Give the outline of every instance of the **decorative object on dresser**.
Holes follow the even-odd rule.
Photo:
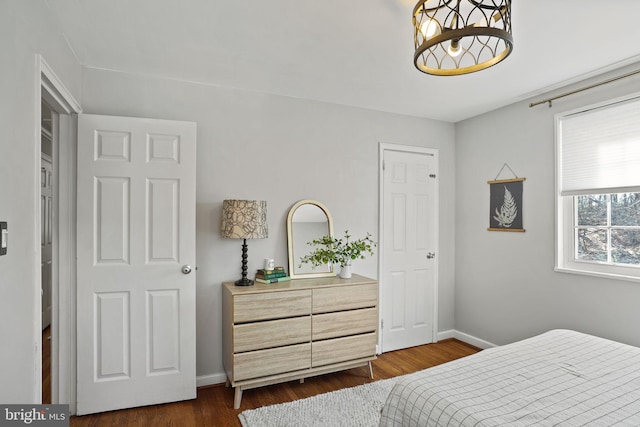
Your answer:
[[[248,286],[253,285],[253,281],[247,278],[247,246],[246,239],[263,239],[268,237],[267,216],[267,212],[266,201],[248,200],[223,200],[223,206],[221,230],[222,237],[227,238],[236,238],[243,239],[242,254],[242,275],[241,279],[236,281],[234,285],[243,286]]]
[[[281,266],[277,266],[272,269],[261,269],[257,270],[255,277],[255,282],[266,283],[277,283],[287,281],[292,279],[287,275],[285,268]]]
[[[312,251],[300,259],[300,263],[309,263],[315,267],[328,264],[335,265],[340,265],[341,269],[339,275],[342,278],[350,278],[352,262],[357,259],[365,259],[365,254],[373,255],[373,248],[378,244],[372,240],[369,233],[363,238],[355,240],[350,240],[352,236],[345,230],[344,238],[337,238],[330,235],[326,235],[308,242],[308,245],[317,247]]]
[[[332,277],[300,279],[271,284],[256,283],[254,287],[236,287],[233,282],[225,282],[222,287],[223,297],[223,359],[228,384],[235,388],[234,408],[239,409],[243,390],[293,380],[303,380],[309,377],[367,365],[372,379],[371,361],[376,359],[376,349],[378,329],[378,281],[357,275],[348,280]]]
[[[302,200],[295,203],[289,211],[287,218],[287,234],[289,275],[293,278],[330,277],[335,275],[332,266],[327,264],[314,268],[309,265],[300,265],[299,260],[310,251],[307,244],[311,240],[319,238],[324,235],[333,235],[333,226],[331,214],[323,204],[314,200]]]
[[[275,267],[275,260],[270,258],[265,258],[264,261],[264,265],[263,269],[266,270],[273,270]]]

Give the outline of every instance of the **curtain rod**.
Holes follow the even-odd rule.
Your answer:
[[[640,70],[636,70],[601,82],[585,87],[578,89],[559,95],[535,102],[529,104],[530,109],[531,108],[541,104],[548,103],[550,108],[552,105],[552,101],[561,98],[581,92],[625,78],[629,77],[636,74],[640,74]]]

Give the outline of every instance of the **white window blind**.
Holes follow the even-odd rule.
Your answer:
[[[625,192],[634,187],[640,187],[640,98],[635,98],[558,118],[558,127],[561,146],[558,151],[560,168],[560,190],[562,196],[589,194]]]

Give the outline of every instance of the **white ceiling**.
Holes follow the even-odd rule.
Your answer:
[[[513,0],[512,19],[514,51],[505,61],[489,69],[471,75],[448,77],[430,76],[417,71],[413,64],[412,4],[409,0],[88,0],[43,0],[83,66],[168,77],[246,90],[321,101],[454,122],[530,97],[561,84],[614,65],[624,65],[640,58],[640,0]]]

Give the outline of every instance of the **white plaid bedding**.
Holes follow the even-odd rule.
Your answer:
[[[413,374],[394,386],[382,410],[380,426],[416,427],[441,426],[640,426],[640,348],[568,330],[555,330],[508,345],[494,348]]]

